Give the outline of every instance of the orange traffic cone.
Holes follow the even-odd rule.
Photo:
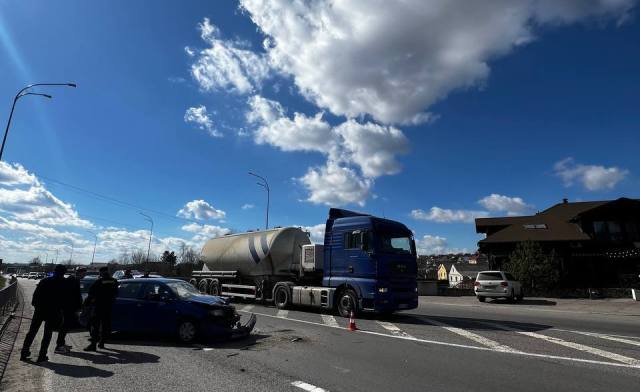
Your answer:
[[[358,329],[355,322],[354,313],[352,310],[350,313],[350,318],[348,328],[349,331],[355,331]]]

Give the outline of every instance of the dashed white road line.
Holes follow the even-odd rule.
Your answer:
[[[402,330],[397,326],[396,325],[389,322],[379,321],[377,321],[378,324],[384,328],[392,333],[393,335],[407,337],[412,338],[412,336]]]
[[[578,331],[574,330],[556,329],[553,330],[579,334],[587,336],[594,337],[618,342],[638,346],[640,346],[640,341],[628,339],[614,335],[610,335],[590,332]]]
[[[518,351],[508,346],[499,343],[491,339],[482,336],[461,328],[454,327],[442,322],[435,320],[427,318],[420,318],[429,323],[440,327],[481,344],[484,346],[494,349],[498,351],[511,352]]]
[[[325,314],[321,314],[322,320],[325,325],[332,327],[339,327],[339,325],[337,321],[334,316]]]
[[[254,307],[255,306],[250,304],[245,306],[241,309],[239,310],[246,312],[250,312]]]
[[[585,352],[612,360],[635,366],[640,366],[640,360],[596,348],[581,344],[567,341],[559,338],[528,331],[522,331],[505,325],[488,322],[480,322],[483,324],[506,331],[516,332],[519,334],[543,340],[566,347]]]
[[[349,333],[359,333],[389,338],[397,339],[441,346],[475,350],[479,351],[494,352],[533,358],[552,359],[581,363],[624,368],[640,369],[640,365],[632,365],[621,363],[597,360],[577,358],[573,357],[566,357],[555,355],[542,354],[519,351],[505,351],[482,346],[462,344],[411,337],[397,336],[378,332],[362,330]],[[287,321],[323,327],[330,327],[325,324],[311,321],[287,318]],[[258,316],[270,318],[279,318],[272,314],[252,312]],[[346,328],[341,326],[335,327],[346,331]]]
[[[302,381],[295,381],[290,384],[292,385],[299,388],[309,392],[328,392],[327,390]]]
[[[276,317],[281,318],[287,318],[288,316],[288,310],[285,310],[282,309],[278,310]]]

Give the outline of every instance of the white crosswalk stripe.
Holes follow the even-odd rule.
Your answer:
[[[482,324],[506,331],[515,332],[519,334],[543,340],[566,347],[585,352],[598,356],[624,363],[629,365],[638,366],[640,365],[640,360],[621,355],[585,345],[564,340],[559,338],[528,331],[522,331],[505,325],[489,322],[481,322]]]
[[[640,341],[633,340],[615,336],[603,334],[588,332],[572,330],[556,329],[554,327],[554,330],[579,334],[592,337],[595,337],[607,340],[614,341],[631,345],[640,346]]]
[[[285,310],[279,309],[276,316],[280,318],[287,318],[288,316],[288,310]]]
[[[412,339],[412,336],[402,330],[397,326],[394,324],[387,322],[381,321],[377,321],[378,324],[384,328],[392,333],[393,335],[407,337],[411,337]]]
[[[240,308],[240,311],[249,312],[254,308],[254,305],[248,305],[244,306],[241,310]]]
[[[442,322],[436,320],[423,318],[423,320],[429,323],[440,327],[481,344],[484,346],[500,351],[511,352],[515,352],[519,351],[507,346],[499,343],[493,340],[479,335],[464,329],[459,328],[451,326]]]
[[[339,327],[339,325],[334,316],[325,314],[321,314],[322,320],[324,324],[333,327]]]

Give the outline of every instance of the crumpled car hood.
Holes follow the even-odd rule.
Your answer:
[[[188,301],[194,303],[209,305],[229,305],[227,301],[223,298],[218,296],[204,295],[194,295],[189,297]]]

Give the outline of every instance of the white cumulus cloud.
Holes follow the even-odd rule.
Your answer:
[[[318,224],[313,226],[301,226],[302,230],[309,232],[312,243],[322,244],[324,243],[325,227],[326,226],[323,222],[322,224]]]
[[[479,200],[478,203],[490,212],[505,212],[509,215],[522,215],[528,212],[530,212],[533,206],[525,203],[523,199],[519,197],[512,197],[496,194],[492,194]]]
[[[184,117],[184,121],[188,123],[193,123],[197,125],[199,129],[204,130],[212,136],[217,137],[221,137],[222,135],[215,127],[213,122],[204,105],[201,105],[196,107],[191,107],[186,110]]]
[[[473,223],[476,218],[488,217],[488,213],[486,211],[460,210],[445,209],[435,206],[427,211],[420,209],[411,210],[411,215],[414,219],[430,221],[441,223],[451,223],[456,222]]]
[[[242,205],[241,209],[246,210],[251,209],[255,207],[255,205],[247,203],[247,204]]]
[[[189,219],[205,220],[208,219],[224,219],[227,214],[223,211],[215,208],[207,202],[203,200],[194,200],[185,204],[185,206],[177,212],[177,216],[182,217]]]
[[[340,165],[332,161],[328,161],[326,165],[318,168],[309,168],[306,174],[299,179],[309,191],[308,201],[318,204],[325,204],[330,206],[350,204],[355,204],[363,206],[369,195],[373,180],[360,177],[354,170]]]
[[[572,186],[577,182],[583,185],[587,190],[592,191],[607,189],[613,189],[618,183],[626,178],[629,173],[628,170],[613,166],[609,167],[598,165],[587,165],[576,163],[573,158],[567,158],[557,162],[554,166],[554,173],[563,180],[565,186]]]
[[[352,117],[368,114],[385,123],[418,123],[431,117],[424,109],[456,90],[482,86],[490,72],[489,62],[535,39],[537,30],[591,19],[624,21],[634,4],[634,0],[588,0],[570,1],[548,0],[491,0],[479,1],[457,0],[362,0],[339,1],[241,0],[241,4],[253,21],[267,37],[264,46],[272,68],[291,77],[300,91],[307,99],[337,115]],[[242,66],[229,67],[228,63],[245,64],[219,48],[221,60],[205,61],[206,69],[223,69],[220,82],[207,84],[234,85],[239,90],[250,91],[250,74],[262,75],[267,69],[261,56],[253,55],[259,71],[244,72]],[[214,27],[208,34],[202,26],[203,37],[212,42],[212,53],[220,39]],[[239,79],[234,84],[228,79]]]

